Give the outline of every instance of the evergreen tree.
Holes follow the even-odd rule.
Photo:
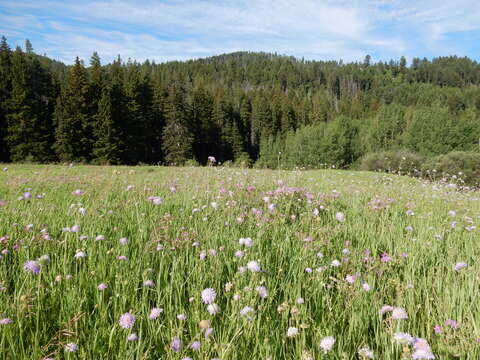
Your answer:
[[[181,165],[193,157],[193,135],[190,126],[188,116],[188,110],[185,98],[185,92],[182,86],[178,84],[173,84],[169,90],[169,96],[166,104],[165,113],[165,117],[166,123],[162,135],[162,149],[165,155],[165,160],[167,164],[176,165]]]
[[[59,96],[55,110],[55,117],[56,127],[54,148],[58,157],[61,161],[89,161],[91,158],[91,149],[93,144],[92,129],[92,123],[89,118],[89,107],[87,102],[88,94],[87,72],[77,56],[74,66],[73,66]]]
[[[12,58],[12,53],[8,45],[6,38],[2,36],[0,44],[0,162],[5,162],[9,160],[9,153],[6,141],[7,125],[7,115],[8,109],[7,101],[9,100],[11,91]]]

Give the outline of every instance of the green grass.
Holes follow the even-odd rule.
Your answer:
[[[480,212],[480,193],[460,192],[445,186],[426,183],[410,178],[363,172],[332,171],[280,171],[213,168],[116,167],[8,165],[8,171],[0,172],[0,199],[6,202],[0,209],[0,236],[9,236],[0,245],[0,249],[8,249],[0,263],[0,318],[12,318],[12,324],[0,325],[0,358],[5,359],[159,359],[180,359],[189,356],[195,359],[358,359],[358,349],[367,345],[378,359],[411,358],[413,347],[402,347],[393,340],[393,334],[399,331],[427,339],[437,359],[480,359],[480,339],[479,272],[476,260],[480,254],[478,229],[465,229],[478,223]],[[211,316],[199,297],[204,288],[215,288],[221,313]],[[36,260],[45,253],[52,259],[36,276],[23,270],[26,260]],[[409,319],[393,320],[390,312],[382,316],[378,312],[384,304],[405,308]],[[118,322],[120,316],[131,310],[137,319],[132,329],[122,329]],[[324,336],[334,336],[337,342],[326,355],[318,345]],[[240,273],[239,268],[256,259],[265,271]],[[199,325],[200,320],[209,320],[214,333],[206,340]],[[279,180],[287,187],[303,188],[288,194],[266,195],[281,187]],[[174,335],[183,341],[182,352],[176,353],[169,348]],[[158,319],[150,320],[148,316],[154,306],[165,309]],[[247,248],[238,244],[241,237],[252,237],[253,247]],[[73,354],[63,350],[66,343],[76,343],[80,349]],[[268,297],[264,300],[256,293],[257,286],[267,287]],[[381,199],[386,206],[379,210],[372,209],[372,199]],[[202,343],[200,351],[191,351],[187,346],[196,339]],[[286,336],[288,327],[297,327],[300,333],[291,339]],[[239,315],[245,305],[256,310],[245,318]],[[80,233],[62,232],[62,228],[80,225]],[[443,324],[453,318],[461,326],[455,330]],[[153,205],[148,196],[162,196],[163,204]],[[454,272],[455,263],[465,261],[469,267]],[[33,197],[29,200],[18,200],[29,187]],[[335,219],[336,212],[344,212],[346,219],[343,223]],[[264,196],[277,206],[273,212],[269,211]],[[359,277],[352,285],[344,277],[355,274]],[[130,332],[138,334],[138,341],[126,341]],[[144,280],[154,280],[155,287],[142,287]],[[73,258],[79,249],[88,255],[82,259]],[[443,334],[435,334],[432,327],[442,325]],[[121,237],[129,237],[128,246],[118,243]],[[381,262],[382,253],[392,257],[390,262]],[[343,262],[338,268],[330,265],[335,258]],[[96,289],[101,282],[109,285],[103,292]],[[242,259],[233,255],[240,249],[246,253]],[[367,292],[361,288],[365,280],[372,289]],[[72,194],[76,188],[85,191],[80,197]],[[186,321],[177,320],[177,314],[187,314]],[[46,229],[51,238],[43,238],[41,229]],[[448,210],[456,210],[456,217],[448,216]],[[106,240],[96,241],[96,235],[104,235]],[[118,256],[128,256],[128,261],[117,260]],[[263,211],[261,215],[255,215],[252,208]],[[295,303],[302,296],[304,304]],[[35,197],[44,193],[43,200]]]

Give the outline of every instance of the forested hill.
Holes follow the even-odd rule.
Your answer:
[[[118,164],[152,163],[179,164],[194,161],[205,163],[210,155],[223,162],[229,160],[273,167],[278,165],[318,167],[327,164],[345,168],[369,152],[405,149],[429,156],[447,153],[456,150],[477,150],[480,133],[480,64],[467,58],[443,57],[430,60],[414,58],[410,64],[404,59],[373,63],[368,55],[362,63],[347,63],[332,61],[307,61],[274,54],[241,52],[182,62],[155,63],[148,61],[142,63],[118,58],[111,64],[103,65],[95,52],[85,65],[78,57],[72,67],[36,54],[28,41],[24,49],[11,49],[4,37],[0,46],[0,161],[75,162]]]

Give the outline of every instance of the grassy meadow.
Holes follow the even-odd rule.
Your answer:
[[[480,254],[479,231],[476,227],[480,218],[480,192],[458,190],[449,184],[433,184],[406,177],[373,173],[326,170],[314,171],[247,170],[216,167],[202,168],[3,165],[0,177],[0,359],[50,359],[240,359],[480,359],[480,271],[476,260]]]

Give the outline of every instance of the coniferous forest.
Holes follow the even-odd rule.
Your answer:
[[[311,61],[273,54],[240,52],[191,61],[160,63],[146,61],[142,63],[118,58],[110,64],[103,64],[96,52],[85,63],[78,59],[70,66],[37,54],[27,39],[24,48],[11,49],[6,39],[2,37],[0,48],[0,162],[76,162],[98,164],[206,164],[208,156],[215,156],[217,160],[271,167],[349,167],[368,153],[384,151],[409,151],[425,157],[432,157],[456,151],[478,151],[480,134],[480,64],[467,58],[441,57],[430,60],[415,58],[409,63],[404,59],[373,63],[367,54],[363,62],[347,63],[340,61]]]

